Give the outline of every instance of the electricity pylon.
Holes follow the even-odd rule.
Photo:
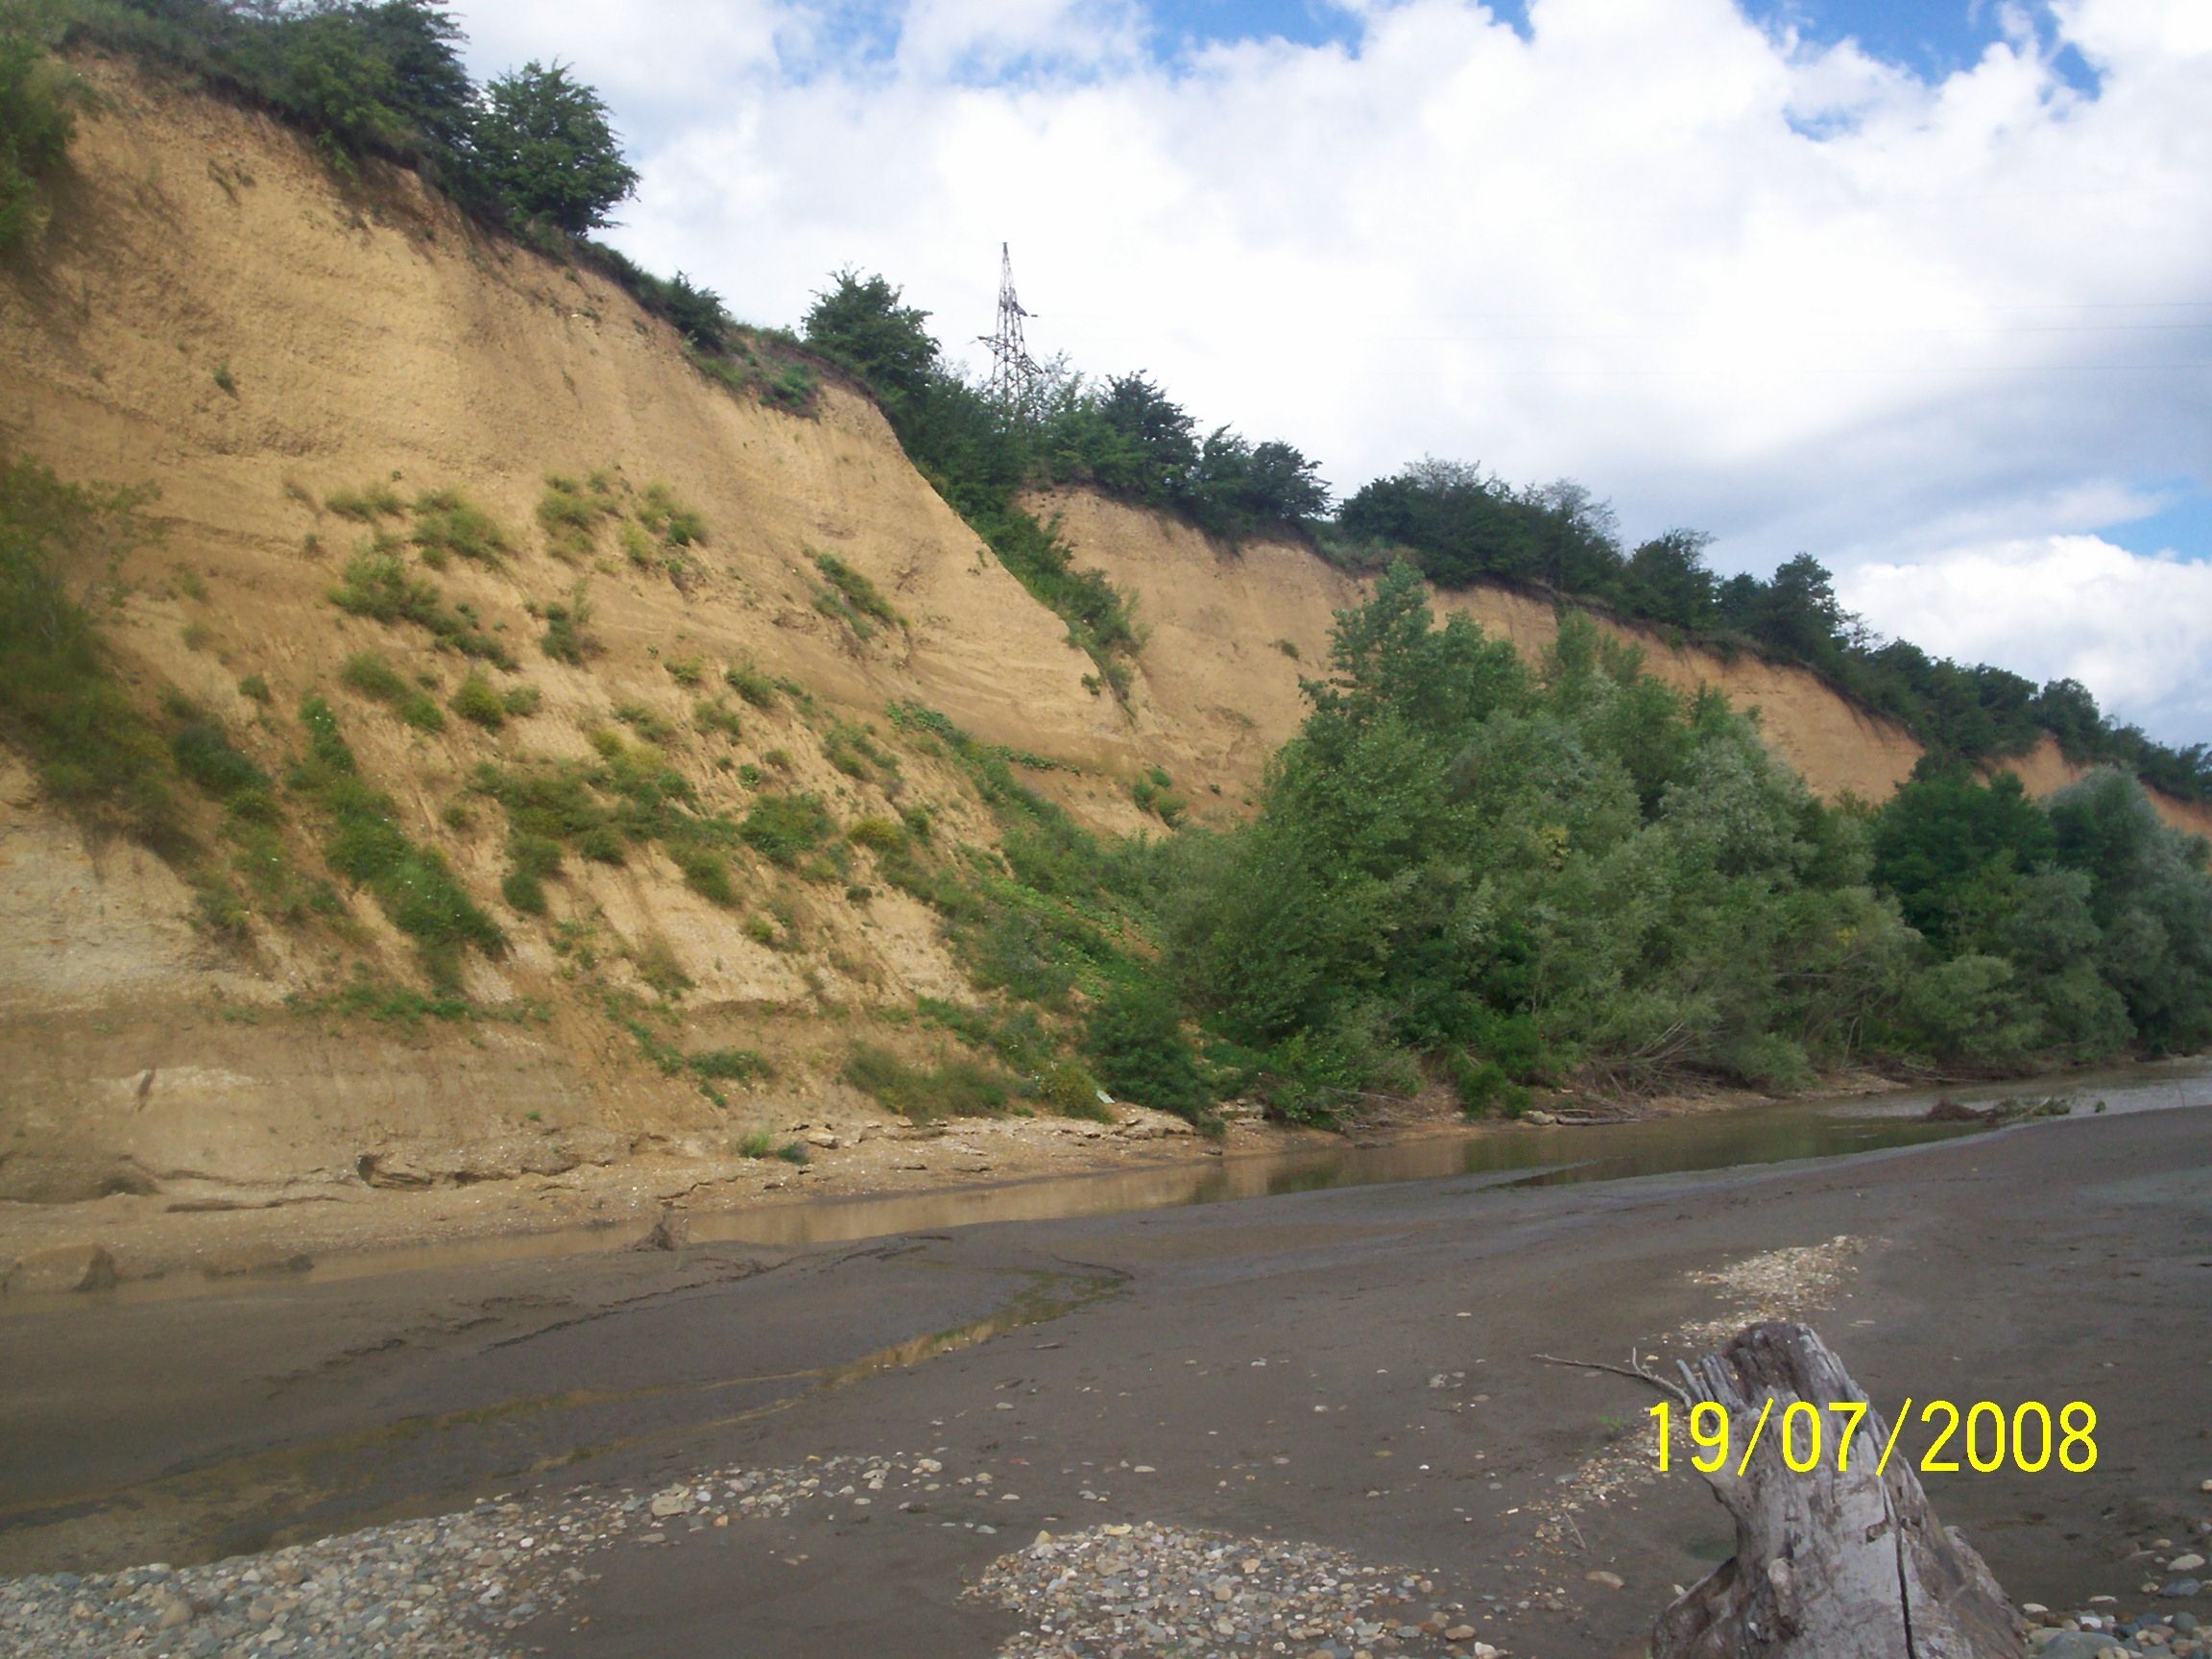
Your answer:
[[[989,396],[1020,420],[1026,418],[1037,366],[1025,351],[1023,323],[1030,315],[1019,301],[1014,284],[1008,245],[1002,242],[1001,279],[998,297],[996,333],[977,338],[990,349],[993,362],[988,381]]]

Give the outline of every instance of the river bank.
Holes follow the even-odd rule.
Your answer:
[[[1937,1513],[1965,1529],[2013,1596],[2069,1609],[2142,1589],[2212,1519],[2212,1113],[2199,1108],[2080,1117],[1863,1157],[1573,1185],[1531,1185],[1509,1173],[1285,1193],[1264,1201],[964,1228],[826,1249],[721,1243],[316,1284],[245,1283],[220,1297],[25,1313],[10,1320],[11,1380],[0,1403],[0,1572],[194,1561],[407,1516],[473,1511],[467,1550],[423,1555],[407,1604],[459,1612],[419,1652],[546,1650],[582,1659],[757,1652],[1047,1653],[1094,1631],[1101,1653],[1171,1609],[1142,1584],[1230,1591],[1205,1619],[1302,1653],[1365,1629],[1415,1652],[1635,1653],[1655,1610],[1728,1548],[1723,1516],[1695,1478],[1652,1471],[1644,1390],[1622,1379],[1531,1363],[1530,1354],[1690,1353],[1762,1313],[1812,1317],[1886,1410],[1905,1397],[2093,1403],[2101,1420],[2094,1471],[1930,1476]],[[342,1541],[283,1586],[271,1560],[238,1610],[265,1612],[349,1558]],[[187,1599],[179,1631],[221,1629]],[[2202,1600],[2150,1599],[2155,1610],[2203,1613]]]
[[[1318,1185],[1579,1163],[1618,1142],[1585,1141],[1575,1121],[1468,1122],[1441,1097],[1384,1108],[1339,1132],[1289,1127],[1232,1114],[1218,1138],[1200,1137],[1175,1116],[1122,1104],[1111,1125],[1046,1117],[960,1119],[922,1126],[876,1116],[792,1118],[778,1141],[790,1157],[750,1157],[709,1144],[641,1144],[627,1156],[550,1173],[484,1180],[397,1166],[322,1172],[274,1192],[218,1188],[113,1195],[73,1204],[0,1203],[0,1316],[84,1287],[133,1297],[206,1294],[245,1279],[322,1280],[468,1267],[509,1258],[593,1254],[628,1246],[673,1211],[693,1236],[801,1246],[939,1226],[1155,1208]],[[1822,1093],[1780,1102],[1743,1090],[1600,1104],[1611,1135],[1622,1125],[1724,1117],[1744,1120],[1746,1131],[1688,1161],[1671,1157],[1661,1136],[1637,1172],[1713,1166],[1761,1154],[1763,1115],[1869,1111],[1908,1117],[1940,1097],[1970,1101],[2056,1093],[2110,1098],[2120,1107],[2171,1104],[2191,1087],[2202,1065],[2185,1061],[1940,1090],[1853,1072],[1826,1079]]]

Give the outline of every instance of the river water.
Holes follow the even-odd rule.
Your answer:
[[[2141,1111],[2212,1102],[2212,1064],[2192,1060],[1970,1087],[1824,1097],[1620,1123],[1580,1126],[1489,1125],[1385,1143],[1221,1158],[1207,1165],[1049,1178],[979,1189],[767,1206],[694,1219],[692,1238],[790,1245],[842,1241],[989,1222],[1096,1215],[1392,1182],[1525,1171],[1527,1184],[1557,1184],[1714,1169],[1902,1147],[1987,1131],[1980,1124],[1924,1121],[1938,1098],[1983,1109],[2005,1100],[2065,1099],[2076,1113]]]
[[[674,1455],[845,1384],[1067,1313],[1120,1287],[1114,1271],[1089,1272],[1017,1236],[1004,1247],[962,1230],[988,1223],[1105,1215],[1387,1183],[1442,1180],[1495,1187],[1596,1182],[1895,1149],[1990,1131],[1976,1124],[1924,1121],[1936,1092],[1808,1100],[1599,1127],[1489,1125],[1383,1144],[1184,1161],[1178,1165],[926,1193],[779,1203],[693,1217],[692,1238],[802,1248],[791,1270],[734,1277],[702,1256],[617,1259],[640,1228],[582,1230],[344,1256],[282,1280],[212,1286],[191,1274],[39,1310],[10,1297],[16,1363],[0,1396],[0,1573],[163,1559],[191,1562],[453,1505],[562,1469]],[[2061,1096],[2082,1117],[2212,1103],[2212,1065],[2200,1061],[1945,1093],[1964,1104]],[[950,1235],[926,1249],[808,1253],[802,1247],[907,1235]]]
[[[1572,1126],[1486,1124],[1387,1142],[1220,1157],[1131,1170],[1112,1170],[914,1193],[769,1202],[689,1217],[691,1239],[802,1247],[993,1223],[1105,1215],[1326,1189],[1521,1171],[1527,1185],[1602,1181],[1869,1152],[1988,1132],[1980,1124],[1923,1120],[1938,1098],[1980,1107],[2009,1099],[2066,1099],[2075,1113],[2123,1113],[2212,1102],[2212,1062],[2198,1058],[1993,1084],[1795,1100],[1613,1124]],[[502,1261],[600,1253],[628,1247],[644,1229],[570,1229],[352,1253],[319,1262],[294,1284],[468,1267]],[[205,1282],[180,1275],[123,1286],[114,1297],[156,1299],[205,1292]]]

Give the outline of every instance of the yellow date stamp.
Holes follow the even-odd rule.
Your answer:
[[[1959,1473],[1962,1468],[1987,1475],[2008,1468],[2037,1474],[2054,1465],[2068,1473],[2085,1473],[2095,1468],[2097,1413],[2087,1402],[2072,1401],[2056,1409],[2036,1400],[2022,1402],[2009,1410],[1993,1401],[1975,1402],[1963,1408],[1947,1399],[1924,1402],[1917,1422],[1934,1432],[1913,1467],[1923,1474]],[[1886,1475],[1915,1404],[1909,1396],[1879,1441],[1867,1402],[1835,1402],[1822,1407],[1801,1400],[1787,1405],[1773,1432],[1776,1452],[1791,1472],[1809,1475],[1830,1460],[1838,1473],[1849,1473],[1854,1456],[1876,1455],[1876,1476]],[[1710,1401],[1689,1406],[1685,1427],[1694,1451],[1688,1460],[1698,1473],[1713,1475],[1732,1466],[1738,1478],[1747,1476],[1773,1416],[1776,1402],[1770,1397],[1750,1427],[1737,1456],[1738,1423],[1724,1407]],[[1658,1471],[1671,1471],[1676,1406],[1662,1402],[1647,1412],[1655,1420]]]

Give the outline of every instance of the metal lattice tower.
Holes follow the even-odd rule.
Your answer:
[[[1026,413],[1037,366],[1025,351],[1023,322],[1030,315],[1019,301],[1013,280],[1009,246],[1002,242],[1001,279],[998,296],[996,333],[977,338],[990,349],[993,362],[988,381],[989,395],[1004,408],[1019,415]]]

